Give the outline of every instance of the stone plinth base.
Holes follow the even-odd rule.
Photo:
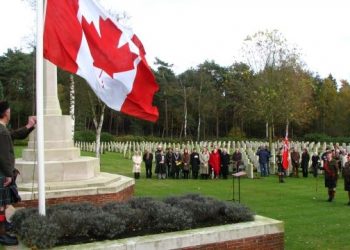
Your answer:
[[[97,176],[88,180],[74,181],[52,182],[45,182],[46,200],[46,204],[49,205],[71,202],[91,202],[96,204],[100,204],[112,201],[120,201],[129,199],[133,194],[135,181],[131,178],[119,175],[106,173],[101,173]],[[31,207],[38,206],[38,198],[37,183],[19,183],[18,188],[22,201],[16,204],[16,207]]]
[[[100,170],[99,162],[98,158],[84,156],[73,160],[49,161],[45,161],[45,182],[55,182],[59,181],[64,182],[69,181],[90,180],[96,176],[97,176]],[[18,176],[17,183],[31,183],[37,180],[38,172],[37,174],[38,168],[36,162],[23,160],[24,159],[20,158],[16,160],[16,167],[21,174]]]

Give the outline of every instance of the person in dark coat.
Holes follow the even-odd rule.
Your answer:
[[[326,154],[326,159],[324,162],[323,167],[325,179],[325,185],[328,189],[328,197],[329,197],[327,201],[329,202],[333,201],[333,200],[335,196],[337,183],[338,175],[338,164],[336,160],[333,157],[332,151],[328,151]]]
[[[228,154],[226,149],[225,148],[222,150],[221,157],[221,172],[223,179],[227,179],[228,173],[228,166],[230,162],[230,155]]]
[[[348,158],[346,164],[345,162],[344,167],[342,173],[344,180],[344,190],[348,192],[348,201],[347,205],[349,205],[350,207],[350,154],[348,154],[347,157]]]
[[[146,178],[152,178],[152,168],[153,154],[148,150],[146,150],[143,156],[143,161],[145,162],[146,172]]]
[[[317,177],[318,173],[318,170],[321,164],[320,163],[320,158],[319,156],[315,151],[311,159],[312,163],[311,168],[312,166],[313,176],[316,177]]]
[[[177,147],[175,150],[175,153],[173,155],[173,165],[172,163],[173,170],[172,170],[174,174],[173,177],[177,179],[179,179],[180,175],[180,171],[181,171],[183,166],[182,159],[182,155]]]
[[[310,158],[310,156],[307,149],[305,148],[303,151],[301,158],[301,165],[302,169],[303,177],[308,177],[308,170]]]
[[[278,173],[279,183],[284,183],[285,181],[284,182],[284,178],[286,175],[286,171],[283,166],[283,152],[284,152],[283,148],[280,148],[276,156],[276,162],[278,170]]]
[[[291,154],[291,160],[293,169],[293,173],[294,177],[299,177],[299,173],[298,170],[299,172],[300,162],[300,155],[297,149],[295,148],[293,148]]]
[[[233,154],[232,156],[233,164],[233,172],[238,172],[239,170],[239,166],[241,165],[242,159],[242,155],[238,148],[237,148]]]
[[[11,112],[9,104],[7,101],[0,101],[0,244],[5,245],[17,245],[18,241],[15,236],[11,236],[6,233],[5,226],[6,221],[5,210],[7,206],[15,203],[21,200],[18,194],[16,182],[16,178],[19,173],[15,168],[15,157],[13,145],[13,139],[23,139],[27,137],[31,131],[35,128],[36,122],[36,117],[32,116],[28,118],[28,122],[26,126],[14,131],[9,131],[6,126],[7,126],[10,120],[11,116]]]
[[[193,179],[197,179],[198,178],[198,174],[200,166],[200,157],[198,151],[197,153],[195,148],[194,147],[190,156],[190,163],[192,171],[192,177]]]
[[[155,152],[156,168],[155,172],[158,176],[158,179],[165,179],[166,177],[166,173],[165,156],[161,146],[158,146],[156,153]]]
[[[167,152],[165,156],[165,160],[167,175],[168,179],[170,177],[174,178],[175,174],[175,162],[173,150],[172,148],[168,148]]]
[[[267,166],[269,159],[270,155],[268,151],[263,147],[259,147],[259,148],[256,154],[259,158],[259,162],[261,175],[263,178],[263,176],[267,176]]]
[[[190,156],[189,152],[187,148],[185,148],[183,152],[182,159],[182,167],[183,177],[184,179],[188,179],[189,178],[190,168]]]
[[[267,176],[271,175],[270,174],[270,161],[271,153],[268,147],[269,146],[265,146],[265,150],[268,152],[268,156],[267,160],[266,169]]]

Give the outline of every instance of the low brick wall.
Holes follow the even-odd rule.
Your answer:
[[[151,235],[114,240],[90,243],[78,245],[63,246],[54,248],[56,250],[123,250],[127,249],[140,250],[168,250],[173,249],[190,250],[194,249],[207,250],[241,249],[260,250],[280,250],[284,249],[284,222],[260,216],[255,216],[255,221],[196,229],[176,232]]]
[[[284,249],[284,233],[277,233],[275,234],[271,234],[258,236],[223,242],[209,244],[183,248],[179,248],[182,250],[226,250],[230,249],[237,250],[252,250],[256,249],[263,250],[279,250]]]
[[[81,202],[91,202],[97,204],[101,204],[113,201],[122,201],[130,199],[134,194],[134,185],[132,185],[118,192],[114,193],[99,194],[93,195],[72,196],[68,197],[50,198],[46,199],[46,204],[48,205],[52,205],[64,203]],[[38,205],[38,200],[23,200],[15,205],[15,207],[37,207]]]

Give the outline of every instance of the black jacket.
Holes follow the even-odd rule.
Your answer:
[[[27,137],[28,135],[34,128],[28,129],[25,127],[10,132],[3,124],[0,124],[0,174],[1,176],[12,177],[15,169],[15,157],[13,145],[13,140],[16,139],[23,139]]]
[[[190,159],[190,165],[192,166],[192,170],[194,171],[198,171],[199,170],[200,162],[199,154],[197,152],[193,152],[192,154],[191,152]]]
[[[150,152],[148,157],[147,159],[147,154],[146,152],[143,156],[143,161],[144,161],[146,166],[151,166],[152,164],[153,158],[153,154],[151,153]]]

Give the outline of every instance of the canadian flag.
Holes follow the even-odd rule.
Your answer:
[[[92,0],[47,0],[44,34],[44,57],[59,67],[63,69],[81,76],[86,80],[99,98],[108,106],[113,109],[138,118],[154,122],[158,119],[158,108],[152,105],[153,97],[159,88],[145,57],[145,51],[141,42],[135,34],[128,28],[115,21],[96,3]]]

